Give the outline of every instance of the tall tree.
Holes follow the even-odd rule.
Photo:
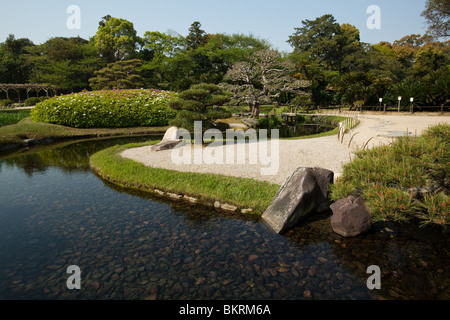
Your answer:
[[[27,83],[30,75],[31,69],[29,65],[27,64],[25,55],[27,47],[31,47],[34,46],[33,42],[28,39],[16,39],[14,35],[10,34],[4,43],[0,44],[0,83]]]
[[[148,31],[144,35],[143,42],[144,48],[150,50],[153,54],[154,58],[158,59],[166,57],[171,57],[182,50],[185,39],[180,35],[173,33],[165,33],[157,31],[152,32]]]
[[[142,40],[144,50],[148,51],[151,59],[145,59],[141,68],[141,74],[145,79],[148,86],[169,89],[177,89],[173,87],[169,87],[168,83],[171,79],[171,74],[169,71],[168,65],[173,58],[183,52],[184,48],[184,37],[174,33],[165,33],[157,31],[146,31]]]
[[[441,68],[446,66],[450,61],[442,51],[435,47],[431,45],[427,45],[420,48],[416,51],[415,58],[415,62],[413,70],[413,74],[416,78],[420,78],[425,76],[431,72],[435,71]]]
[[[312,57],[317,59],[322,62],[332,66],[336,58],[336,47],[330,44],[334,41],[334,37],[340,32],[340,27],[333,16],[328,14],[313,20],[306,20],[302,21],[303,26],[299,28],[295,28],[295,33],[289,37],[288,43],[290,43],[296,53],[302,52],[306,52]]]
[[[201,23],[197,21],[195,21],[191,26],[189,29],[189,33],[185,40],[186,50],[195,49],[207,43],[207,36],[205,31],[201,29]]]
[[[339,25],[332,15],[328,14],[313,20],[308,20],[302,21],[303,26],[300,28],[295,28],[295,33],[289,37],[288,41],[294,49],[294,53],[306,53],[323,65],[326,69],[333,70],[342,71],[344,59],[348,56],[363,51],[360,41],[360,33],[357,28],[349,24]]]
[[[133,58],[136,53],[137,46],[140,40],[134,27],[133,23],[121,18],[115,18],[107,15],[99,24],[99,27],[95,37],[95,44],[101,55],[105,59],[109,62],[115,62],[126,59]]]
[[[425,17],[428,28],[428,33],[437,38],[445,38],[450,37],[450,0],[427,0],[425,9],[421,15]]]

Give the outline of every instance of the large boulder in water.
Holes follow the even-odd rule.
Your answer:
[[[275,196],[271,204],[262,215],[263,220],[277,233],[283,233],[297,224],[302,219],[312,213],[323,209],[328,203],[328,193],[329,185],[333,183],[334,179],[334,174],[332,171],[320,168],[297,168],[285,181]]]

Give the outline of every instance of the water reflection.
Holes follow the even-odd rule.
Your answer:
[[[373,233],[357,238],[343,239],[331,231],[328,212],[304,222],[283,236],[276,235],[256,217],[218,212],[213,209],[176,202],[171,202],[138,192],[125,190],[103,182],[89,171],[88,156],[110,145],[132,142],[126,139],[73,143],[30,150],[26,152],[4,156],[0,165],[0,299],[286,299],[376,299],[380,297],[399,299],[417,298],[422,299],[449,298],[449,278],[445,272],[449,262],[449,236],[440,234],[437,241],[434,230],[423,231],[400,229],[394,225],[377,225]],[[383,274],[381,291],[369,291],[365,285],[367,267],[372,264],[379,265]],[[72,292],[66,288],[66,268],[74,263],[82,269],[82,290]],[[146,141],[145,137],[136,140]]]
[[[151,136],[139,136],[103,139],[96,139],[73,141],[59,143],[52,146],[39,146],[28,149],[24,149],[16,153],[0,155],[0,159],[1,163],[7,166],[15,166],[21,168],[30,178],[35,173],[45,173],[49,167],[57,167],[68,173],[75,172],[89,172],[89,157],[98,151],[117,144],[124,144],[130,142],[144,142],[150,140],[157,140],[163,137],[159,135],[153,135]]]

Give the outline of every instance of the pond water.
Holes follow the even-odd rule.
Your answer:
[[[285,235],[274,234],[258,217],[222,213],[210,208],[188,205],[120,189],[103,182],[90,171],[88,161],[90,155],[108,146],[151,139],[147,137],[128,138],[73,142],[50,146],[40,146],[33,149],[0,156],[0,299],[153,299],[166,300],[219,299],[242,300],[277,299],[290,300],[313,299],[450,299],[449,260],[450,236],[432,228],[418,230],[417,226],[401,226],[393,224],[376,224],[370,234],[346,240],[331,231],[330,212],[301,223]],[[81,290],[69,290],[65,284],[69,276],[66,269],[71,265],[77,265],[81,270]],[[379,266],[382,274],[380,291],[367,289],[366,281],[371,275],[366,272],[370,264]]]
[[[281,138],[287,138],[302,137],[322,133],[332,131],[337,127],[331,125],[311,124],[304,124],[306,125],[287,126],[282,126],[279,133]]]

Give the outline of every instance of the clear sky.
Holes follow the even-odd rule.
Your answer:
[[[186,37],[190,25],[195,21],[201,21],[202,29],[209,33],[239,33],[250,34],[269,41],[277,49],[288,52],[293,49],[286,42],[296,27],[301,27],[303,19],[313,20],[325,14],[332,14],[340,24],[348,23],[357,27],[361,33],[361,41],[371,43],[386,41],[392,42],[410,34],[424,34],[426,30],[424,17],[419,16],[425,7],[425,0],[251,0],[228,0],[224,1],[210,0],[82,0],[23,0],[7,1],[1,0],[0,42],[4,41],[9,34],[14,34],[18,38],[29,38],[36,44],[40,44],[53,37],[61,36],[66,37],[78,36],[87,39],[95,35],[100,19],[108,14],[114,17],[127,19],[133,23],[140,37],[147,31],[158,31],[165,32],[172,30]],[[66,22],[71,15],[66,12],[69,5],[77,5],[81,11],[80,29],[71,30],[67,28]],[[370,5],[377,5],[381,10],[380,29],[368,29],[367,22],[372,14],[366,12]]]

